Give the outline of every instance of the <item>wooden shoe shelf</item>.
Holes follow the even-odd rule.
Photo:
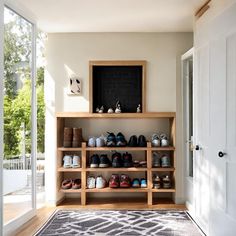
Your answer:
[[[61,113],[57,113],[57,195],[59,200],[58,205],[64,197],[69,197],[68,194],[76,193],[80,195],[81,206],[88,204],[88,194],[93,193],[142,193],[146,194],[145,200],[147,205],[154,205],[154,196],[156,193],[171,194],[171,198],[173,198],[176,190],[175,185],[175,165],[176,161],[175,136],[175,113],[171,112],[167,112],[135,113],[107,114],[80,113],[76,112],[65,112]],[[75,148],[66,148],[62,146],[63,142],[63,131],[65,126],[70,126],[70,122],[72,119],[72,125],[74,119],[79,120],[88,120],[95,122],[99,119],[107,119],[111,120],[124,119],[166,119],[169,123],[169,134],[171,146],[165,147],[152,147],[150,142],[147,142],[147,147],[88,147],[86,142],[83,142],[81,147]],[[96,174],[97,172],[107,174],[118,173],[120,174],[129,172],[130,174],[133,173],[142,172],[147,177],[147,188],[121,188],[113,189],[108,187],[101,189],[87,189],[86,184],[88,174]],[[89,161],[90,152],[95,153],[109,152],[110,151],[114,151],[123,152],[127,151],[132,152],[144,152],[147,163],[147,168],[138,167],[124,168],[89,168]],[[152,168],[152,151],[168,152],[170,154],[172,166],[169,168]],[[157,173],[160,174],[167,173],[171,176],[172,188],[168,189],[153,189],[153,174]],[[69,153],[78,153],[81,158],[81,168],[63,168],[63,156]],[[75,190],[71,189],[65,190],[61,189],[61,183],[68,175],[72,178],[81,178],[81,189]],[[158,131],[154,128],[153,133]],[[79,126],[84,130],[83,125]],[[128,194],[126,198],[129,198]],[[130,198],[133,198],[132,194]]]

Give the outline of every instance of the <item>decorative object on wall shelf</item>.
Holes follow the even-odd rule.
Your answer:
[[[108,114],[109,112],[110,114],[115,112],[114,111],[112,108],[109,108],[108,110]]]
[[[79,77],[75,76],[72,76],[68,79],[70,80],[69,83],[69,91],[68,95],[80,95],[81,93],[81,79],[80,81]]]
[[[115,114],[116,113],[121,113],[122,112],[121,107],[119,100],[118,100],[116,104]]]
[[[141,113],[141,105],[140,103],[137,107],[137,113]]]

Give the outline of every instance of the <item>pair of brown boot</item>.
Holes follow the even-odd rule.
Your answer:
[[[65,127],[64,130],[64,135],[63,146],[66,147],[81,147],[82,139],[82,128],[75,128]]]

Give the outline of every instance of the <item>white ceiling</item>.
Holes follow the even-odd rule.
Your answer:
[[[30,11],[35,17],[39,27],[46,32],[191,32],[193,29],[193,16],[195,11],[203,4],[205,0],[15,0],[14,2]]]

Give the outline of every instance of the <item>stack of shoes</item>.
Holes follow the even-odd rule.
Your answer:
[[[91,156],[90,159],[90,168],[106,168],[111,166],[111,163],[107,155],[105,154],[101,154],[99,158],[99,155],[95,154]]]
[[[81,179],[73,179],[75,180],[67,179],[69,180],[64,180],[61,185],[61,188],[66,190],[67,189],[80,189],[81,187]]]
[[[124,174],[121,174],[120,176],[117,174],[112,174],[109,180],[109,187],[112,188],[120,188],[118,187],[125,188],[130,188],[131,186],[131,181],[128,175]]]
[[[132,155],[129,153],[127,152],[123,154],[123,166],[126,168],[132,167],[133,166]]]
[[[93,188],[101,189],[106,187],[107,185],[107,181],[101,176],[97,176],[96,178],[92,175],[91,175],[87,177],[87,188],[90,189],[95,189]]]
[[[80,156],[76,155],[72,156],[68,155],[65,155],[63,158],[63,163],[64,161],[63,166],[65,168],[79,168],[81,167],[81,163]]]

